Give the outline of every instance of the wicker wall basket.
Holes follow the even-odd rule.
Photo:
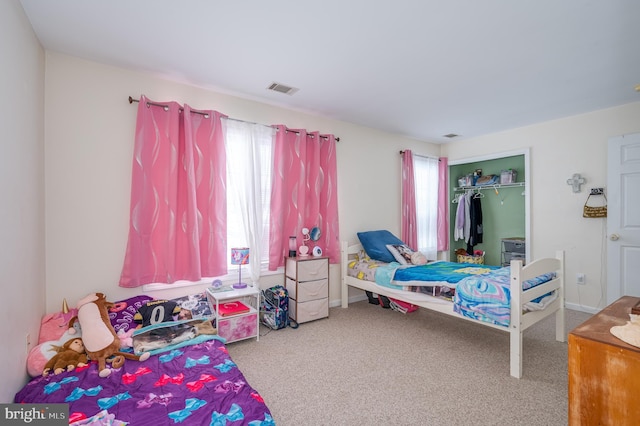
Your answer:
[[[588,202],[591,195],[589,195],[584,205],[583,210],[583,217],[588,218],[603,218],[607,217],[607,206],[606,204],[607,200],[603,193],[605,201],[605,206],[587,206]]]
[[[465,255],[459,255],[461,254],[457,255],[457,259],[458,263],[465,263],[480,264],[484,264],[484,255],[477,256]]]

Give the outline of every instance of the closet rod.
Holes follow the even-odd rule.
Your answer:
[[[250,122],[238,119],[226,117],[226,119],[240,122],[261,125],[268,127],[274,127],[272,126],[266,125],[258,123]],[[162,107],[166,109],[169,106],[165,104],[156,103],[148,101],[147,104]],[[209,114],[208,113],[195,110],[191,110],[192,113],[200,114],[208,118]],[[128,100],[130,104],[135,102],[140,103],[139,99],[136,99],[129,95]],[[294,130],[286,129],[287,132],[291,132],[297,134],[300,132]],[[340,141],[340,137],[335,137],[335,141],[338,142]],[[326,139],[328,138],[328,136],[320,135],[321,138]],[[180,111],[184,110],[181,106]]]

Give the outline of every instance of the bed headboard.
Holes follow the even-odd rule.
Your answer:
[[[363,246],[359,243],[355,243],[357,244],[349,245],[347,247],[347,255],[353,255],[358,254],[362,249],[363,251]]]

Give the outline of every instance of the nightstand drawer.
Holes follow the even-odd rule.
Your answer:
[[[290,300],[289,313],[291,318],[300,323],[302,323],[318,319],[328,317],[328,298],[316,300],[301,303],[294,300]]]
[[[286,269],[288,277],[299,281],[310,281],[328,278],[328,262],[326,258],[309,260],[299,260],[296,262],[295,258],[291,258],[287,260],[288,265]]]
[[[297,282],[287,277],[286,286],[290,299],[294,299],[300,302],[304,302],[328,297],[328,280],[327,278],[319,280],[302,282]]]

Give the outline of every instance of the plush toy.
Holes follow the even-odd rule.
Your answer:
[[[47,376],[52,372],[56,375],[66,371],[72,371],[76,366],[80,367],[88,365],[88,359],[85,353],[85,348],[81,338],[74,338],[64,343],[62,347],[57,347],[58,353],[46,363],[42,374],[45,378]]]
[[[38,344],[59,339],[64,335],[67,330],[67,325],[71,318],[77,315],[77,309],[69,309],[65,298],[64,300],[63,298],[62,311],[46,315],[42,318],[38,340]]]
[[[130,329],[124,332],[121,328],[116,334],[120,340],[120,347],[121,349],[125,348],[129,348],[133,347],[133,341],[132,337],[135,330],[136,329]]]
[[[427,260],[426,256],[422,253],[418,251],[417,251],[411,254],[411,263],[415,265],[422,265],[427,264]]]
[[[105,366],[108,359],[113,356],[115,357],[110,361],[113,368],[119,368],[124,364],[125,358],[133,360],[143,361],[149,358],[149,353],[144,353],[140,355],[136,355],[119,351],[121,343],[110,322],[108,314],[108,309],[113,306],[113,303],[106,301],[105,295],[101,293],[95,293],[87,296],[79,301],[77,305],[78,313],[77,317],[72,318],[69,324],[69,332],[73,334],[71,330],[76,320],[79,322],[83,335],[83,339],[86,351],[90,359],[98,361],[98,369],[100,377],[106,377],[111,374],[111,370]]]
[[[27,357],[27,371],[31,377],[36,377],[41,376],[48,361],[57,354],[66,341],[76,338],[82,338],[80,329],[78,324],[76,330],[74,327],[74,335],[70,334],[66,324],[65,327],[65,332],[59,339],[47,341],[32,348]]]
[[[63,300],[62,311],[46,315],[42,318],[40,328],[38,340],[38,344],[29,351],[27,358],[27,372],[32,377],[37,377],[42,375],[44,367],[49,360],[58,353],[59,348],[63,346],[64,343],[73,338],[81,337],[80,325],[76,323],[76,328],[73,335],[69,334],[68,329],[68,324],[71,318],[77,315],[77,309],[69,309],[66,300]]]

